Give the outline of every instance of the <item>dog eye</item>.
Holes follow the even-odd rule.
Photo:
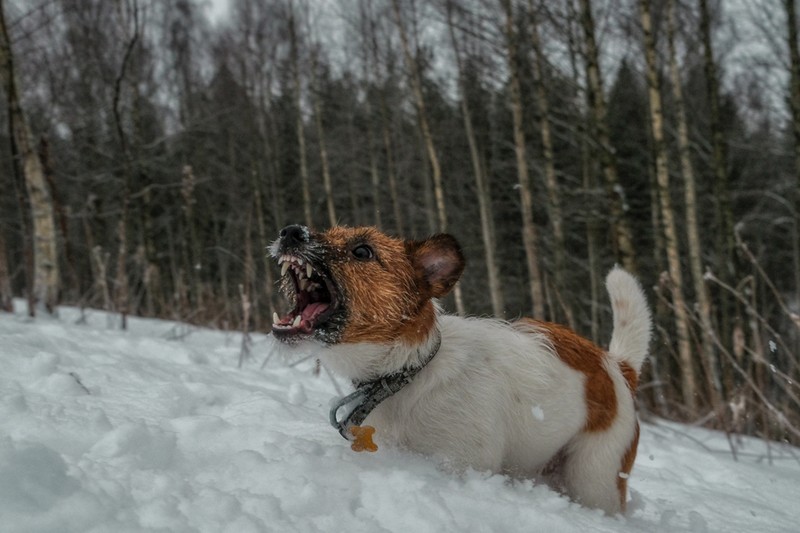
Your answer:
[[[354,248],[352,251],[353,256],[357,259],[362,260],[368,260],[374,258],[374,252],[370,246],[362,244]]]

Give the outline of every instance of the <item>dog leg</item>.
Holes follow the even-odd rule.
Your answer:
[[[624,512],[624,502],[626,497],[627,479],[629,472],[625,472],[623,462],[631,442],[630,438],[620,440],[621,435],[614,435],[614,433],[624,433],[614,426],[610,430],[599,433],[578,435],[571,443],[564,468],[564,480],[568,495],[584,506],[603,509],[608,515]]]
[[[567,456],[564,468],[564,479],[568,494],[577,501],[586,506],[603,509],[609,514],[624,512],[627,493],[627,479],[632,467],[638,441],[638,425],[631,395],[622,375],[617,370],[610,373],[614,382],[618,401],[617,415],[612,426],[600,431],[584,431],[572,439],[567,448]]]

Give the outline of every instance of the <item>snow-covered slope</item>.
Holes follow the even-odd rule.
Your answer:
[[[327,422],[329,403],[337,393],[327,375],[313,376],[311,362],[291,367],[273,357],[262,370],[261,365],[273,346],[269,337],[255,336],[252,358],[238,370],[240,335],[199,329],[164,321],[131,319],[129,332],[120,332],[106,315],[93,310],[82,325],[77,310],[64,308],[59,319],[41,318],[31,321],[21,313],[0,316],[0,532],[228,531],[233,532],[444,532],[583,531],[606,532],[787,532],[800,530],[800,450],[743,439],[738,462],[733,461],[726,440],[717,433],[666,423],[645,425],[631,484],[632,499],[627,516],[610,518],[580,507],[544,487],[478,472],[457,476],[438,468],[433,460],[384,446],[376,454],[356,454]]]

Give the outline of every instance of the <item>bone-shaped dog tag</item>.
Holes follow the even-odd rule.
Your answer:
[[[372,437],[375,432],[375,428],[371,426],[353,426],[349,428],[350,433],[353,435],[354,439],[351,444],[351,450],[358,452],[365,451],[374,452],[378,450],[378,446],[373,442]]]

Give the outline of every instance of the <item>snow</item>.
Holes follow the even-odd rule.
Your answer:
[[[556,531],[561,532],[778,532],[797,531],[800,513],[800,450],[743,437],[738,444],[738,462],[733,459],[726,438],[718,433],[661,421],[643,425],[638,458],[630,479],[631,499],[626,516],[607,517],[571,502],[546,487],[477,471],[454,475],[435,460],[381,444],[377,454],[354,453],[326,420],[335,388],[325,372],[313,375],[313,360],[291,367],[274,357],[261,367],[271,352],[272,338],[254,335],[253,357],[237,368],[241,338],[238,334],[200,329],[167,321],[131,319],[126,333],[114,328],[115,320],[98,311],[87,312],[86,323],[78,323],[79,311],[63,307],[58,318],[29,319],[21,312],[0,315],[0,530],[12,532],[224,531],[474,532]]]

